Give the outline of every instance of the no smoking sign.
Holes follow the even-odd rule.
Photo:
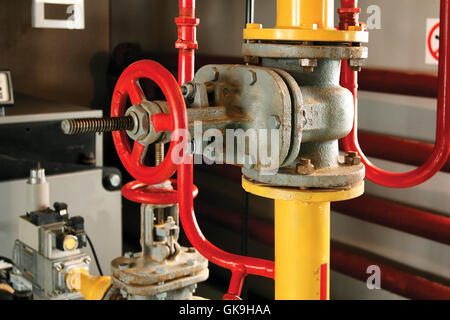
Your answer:
[[[439,60],[439,33],[440,19],[427,19],[426,45],[426,64],[437,65]]]

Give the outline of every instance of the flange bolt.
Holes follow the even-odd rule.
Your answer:
[[[314,174],[314,166],[311,161],[310,159],[305,159],[303,157],[297,165],[296,169],[298,174],[303,175],[311,175],[313,172]]]
[[[358,153],[354,151],[349,151],[345,156],[345,164],[348,165],[358,165],[361,163],[361,159],[358,154]]]

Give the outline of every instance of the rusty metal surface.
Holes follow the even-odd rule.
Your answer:
[[[320,59],[368,59],[368,47],[334,46],[313,45],[295,44],[283,44],[261,43],[243,43],[243,56],[252,56],[264,58],[294,58],[301,59],[299,58]]]
[[[209,273],[209,269],[205,269],[200,272],[196,274],[192,274],[181,278],[174,279],[170,281],[160,284],[148,285],[132,286],[121,283],[116,281],[116,279],[113,279],[113,285],[121,289],[126,291],[129,295],[135,296],[146,297],[155,297],[161,294],[169,294],[174,291],[175,291],[195,285],[203,281],[207,280]],[[192,291],[196,289],[194,287]]]
[[[141,296],[153,296],[165,292],[182,288],[199,282],[204,281],[208,278],[208,261],[196,251],[189,248],[182,248],[180,253],[173,259],[169,259],[161,263],[142,259],[139,253],[130,258],[124,257],[120,257],[113,260],[111,264],[112,272],[112,281],[114,286],[123,290],[129,294]]]
[[[279,153],[279,159],[280,163],[284,162],[289,152],[291,141],[292,104],[290,91],[286,83],[278,73],[271,69],[257,66],[235,65],[208,65],[199,70],[194,78],[195,83],[206,83],[215,85],[214,98],[209,101],[209,105],[201,107],[218,106],[225,106],[226,114],[236,118],[247,119],[248,121],[234,122],[227,128],[239,128],[245,131],[249,129],[273,129],[280,130]],[[270,149],[270,139],[266,141],[259,141],[258,147]],[[265,164],[257,163],[256,167],[263,168]]]
[[[208,261],[193,248],[183,248],[178,244],[179,232],[179,212],[178,205],[161,205],[141,204],[141,223],[140,227],[141,235],[140,243],[142,251],[138,253],[127,253],[122,257],[118,257],[111,262],[112,280],[113,285],[118,289],[127,300],[175,299],[183,299],[191,297],[195,290],[195,286],[198,282],[205,281],[208,277]]]
[[[307,114],[304,105],[302,93],[300,88],[298,84],[294,78],[287,72],[281,69],[272,69],[276,72],[281,76],[288,86],[291,95],[291,99],[293,107],[292,114],[292,122],[291,126],[292,130],[291,137],[291,142],[289,152],[281,167],[287,166],[293,163],[299,155],[300,151],[304,127],[307,123]]]
[[[189,123],[189,129],[193,137],[193,128],[196,121],[202,121],[203,130],[208,130],[206,129],[213,128],[218,129],[224,131],[227,125],[240,123],[252,121],[249,117],[241,114],[234,114],[230,112],[226,107],[222,106],[212,107],[188,108],[187,110]]]
[[[280,128],[280,169],[272,171],[266,170],[260,165],[244,165],[243,173],[249,178],[270,185],[315,188],[335,188],[344,187],[364,179],[365,169],[359,162],[339,161],[338,139],[345,137],[352,128],[354,114],[352,94],[340,85],[341,58],[351,58],[356,63],[367,56],[367,48],[338,46],[332,47],[305,45],[256,44],[245,44],[243,48],[258,48],[267,52],[274,51],[260,59],[262,66],[218,65],[205,66],[196,74],[195,83],[211,94],[207,104],[190,110],[190,121],[197,119],[215,119],[209,123],[214,127],[219,123],[221,127],[237,129],[265,129]],[[271,150],[269,143],[259,138],[258,146]],[[313,52],[317,55],[300,58],[296,56],[300,52]],[[301,161],[311,164],[307,167],[301,167]],[[221,123],[217,119],[227,119]],[[247,122],[241,122],[246,117]],[[193,91],[186,88],[186,92]],[[190,93],[195,97],[195,92]]]
[[[350,165],[341,164],[337,167],[313,170],[307,174],[298,173],[297,168],[281,168],[278,173],[271,175],[262,175],[259,171],[243,168],[242,171],[244,176],[250,179],[273,186],[278,186],[325,189],[342,188],[352,185],[364,179],[365,173],[365,168],[363,164],[348,166]]]

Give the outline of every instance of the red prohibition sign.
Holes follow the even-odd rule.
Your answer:
[[[428,47],[429,51],[433,57],[437,60],[439,60],[439,46],[437,49],[433,49],[432,43],[433,37],[433,35],[438,28],[439,30],[440,24],[441,23],[437,23],[431,30],[428,37]]]

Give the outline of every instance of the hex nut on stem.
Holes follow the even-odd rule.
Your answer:
[[[181,90],[183,95],[186,99],[193,99],[195,94],[195,84],[192,82],[187,82],[181,86]]]

